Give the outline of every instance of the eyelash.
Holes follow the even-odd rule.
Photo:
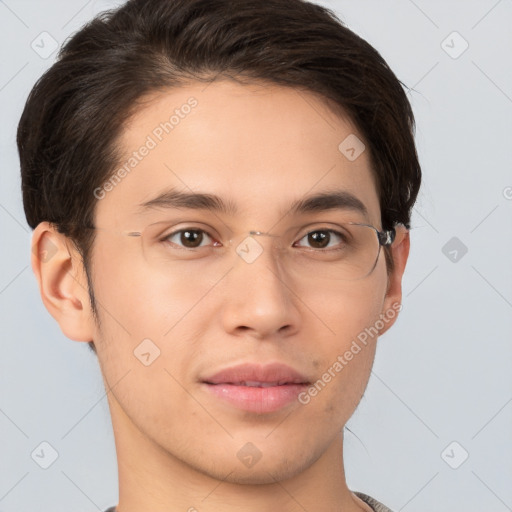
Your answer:
[[[172,244],[176,246],[181,249],[192,251],[206,247],[202,246],[192,248],[181,246],[175,243],[170,241],[170,238],[185,232],[189,231],[202,233],[207,235],[210,239],[215,240],[206,230],[199,228],[189,227],[187,228],[183,228],[172,232],[162,237],[161,241],[165,243]],[[322,232],[327,233],[333,234],[342,240],[346,242],[347,238],[344,234],[340,233],[340,232],[330,228],[318,228],[307,232],[304,236],[301,237],[298,241],[302,240],[312,233]],[[331,248],[327,248],[319,249],[311,248],[310,249],[324,252],[327,250],[336,250]]]

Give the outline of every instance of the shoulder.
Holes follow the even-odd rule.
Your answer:
[[[371,507],[374,511],[375,512],[393,512],[393,511],[372,497],[360,492],[353,491],[354,494]]]

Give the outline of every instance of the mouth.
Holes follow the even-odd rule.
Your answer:
[[[311,384],[309,379],[291,366],[278,362],[272,362],[263,365],[252,361],[225,368],[201,379],[202,388],[221,403],[241,410],[261,414],[274,412],[291,407],[294,402],[298,404],[297,396]]]

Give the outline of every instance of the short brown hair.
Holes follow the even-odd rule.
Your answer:
[[[362,135],[369,152],[380,201],[382,229],[392,229],[398,222],[409,228],[411,212],[420,187],[421,171],[414,140],[415,122],[411,106],[402,85],[379,53],[368,43],[346,27],[330,9],[302,0],[130,0],[118,9],[100,14],[69,39],[60,51],[57,60],[36,83],[28,98],[18,126],[17,141],[21,165],[23,201],[28,224],[34,229],[41,221],[48,221],[73,241],[81,253],[87,273],[92,310],[96,312],[88,266],[95,231],[83,227],[93,225],[96,198],[93,191],[110,178],[119,162],[116,142],[121,135],[125,121],[135,112],[138,98],[156,90],[181,86],[194,80],[209,82],[220,76],[257,81],[298,88],[321,95],[332,106],[347,114]],[[394,264],[387,249],[386,258],[389,271]]]

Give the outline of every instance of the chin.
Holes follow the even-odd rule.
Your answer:
[[[270,467],[267,470],[262,468],[257,470],[254,468],[245,470],[243,469],[237,469],[232,471],[227,477],[223,478],[223,481],[234,484],[247,485],[265,485],[274,484],[277,482],[291,478],[299,472],[299,468],[295,471],[289,470],[284,472],[282,468],[278,469]]]
[[[254,466],[245,468],[242,463],[237,461],[236,466],[225,466],[221,467],[217,466],[214,471],[215,475],[211,474],[209,475],[232,484],[253,485],[266,485],[290,479],[304,471],[307,467],[306,461],[301,461],[295,460],[291,466],[288,458],[271,460],[268,459],[264,460],[264,455]]]

